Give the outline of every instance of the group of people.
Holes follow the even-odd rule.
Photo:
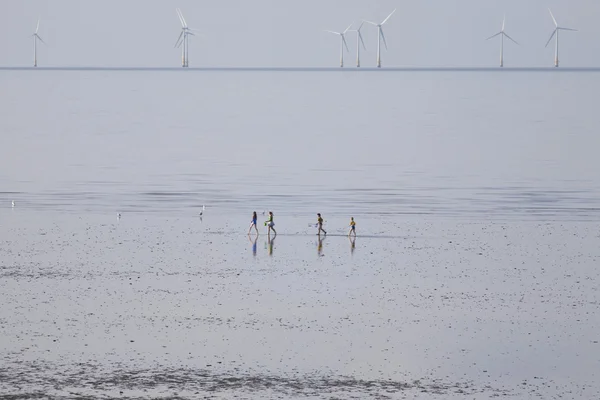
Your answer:
[[[274,216],[272,211],[269,211],[268,215],[268,219],[264,222],[264,226],[268,226],[268,236],[273,231],[276,236],[277,233],[275,229]],[[317,213],[317,222],[315,226],[318,228],[317,235],[320,236],[322,231],[326,237],[327,233],[323,228],[324,221],[320,213]],[[258,218],[256,212],[253,212],[252,218],[249,229],[248,233],[249,235],[253,227],[256,231],[257,235],[259,234],[257,223]],[[352,216],[349,224],[350,230],[349,228],[348,236],[352,236],[356,237],[356,224]]]

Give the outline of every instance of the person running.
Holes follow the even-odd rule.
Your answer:
[[[253,212],[253,214],[251,222],[248,233],[249,235],[252,228],[253,226],[256,231],[257,235],[259,234],[259,232],[257,226],[257,213],[255,212]]]
[[[317,235],[320,235],[321,231],[326,235],[327,233],[323,228],[323,218],[322,218],[320,213],[317,214],[318,218],[318,222],[317,224],[318,228],[318,232]]]
[[[274,228],[274,219],[273,212],[269,211],[269,218],[266,222],[265,220],[265,225],[268,226],[268,234],[270,234],[270,231],[273,230],[274,234],[277,234],[276,230]]]
[[[356,224],[353,217],[351,217],[350,225],[350,229],[348,235],[349,236],[353,234],[355,238],[356,236]]]

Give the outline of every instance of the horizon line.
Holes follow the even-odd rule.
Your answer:
[[[365,71],[370,72],[483,72],[500,71],[523,72],[600,72],[600,67],[556,67],[552,66],[542,67],[496,67],[440,66],[396,66],[379,68],[375,67],[357,67],[353,66],[347,67],[300,67],[296,66],[282,67],[255,66],[233,67],[205,67],[152,67],[130,66],[40,66],[0,66],[0,71],[33,71],[37,70],[48,71],[204,71],[208,72],[213,71],[249,72],[253,71],[276,72],[357,72]]]

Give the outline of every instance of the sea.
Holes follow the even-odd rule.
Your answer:
[[[195,214],[203,204],[213,213],[242,214],[272,210],[276,215],[323,214],[346,216],[428,215],[474,219],[482,218],[599,219],[600,173],[595,99],[600,87],[598,70],[526,69],[410,69],[196,69],[144,69],[26,68],[0,70],[0,203],[7,207],[14,201],[22,208],[66,212]]]

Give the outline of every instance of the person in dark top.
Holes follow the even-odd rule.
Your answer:
[[[256,229],[257,236],[259,233],[257,226],[257,213],[255,212],[253,212],[253,214],[251,222],[248,233],[249,235],[251,230],[254,226],[255,231]]]

